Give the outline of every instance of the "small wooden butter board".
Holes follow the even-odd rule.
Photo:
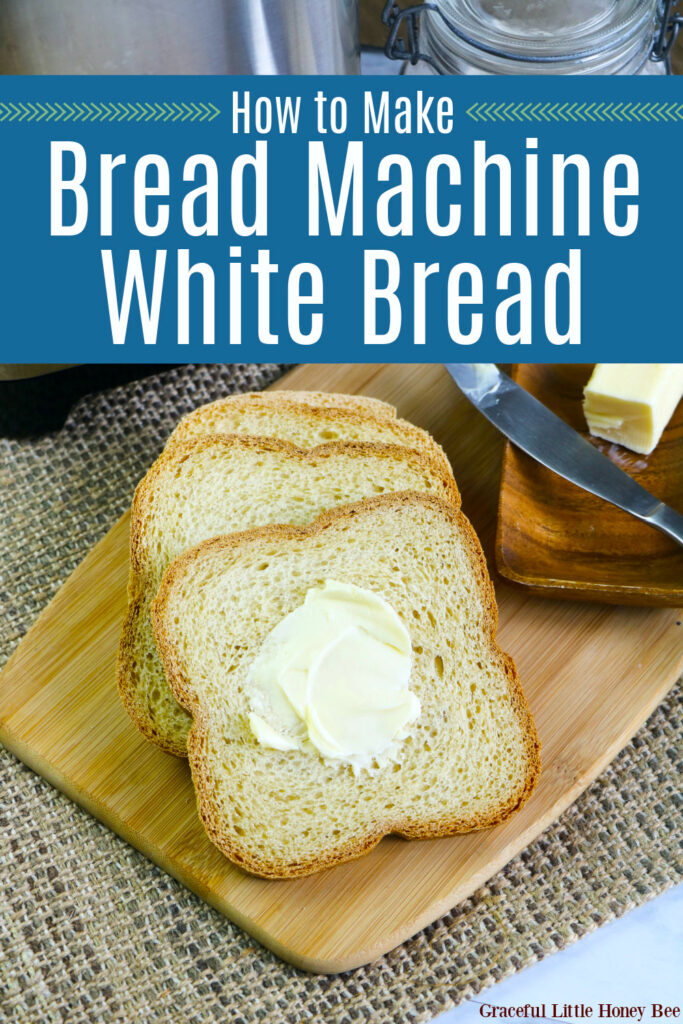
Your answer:
[[[124,517],[96,546],[61,589],[20,644],[0,676],[0,740],[22,760],[208,902],[284,959],[310,971],[334,973],[368,963],[402,942],[466,898],[554,821],[621,749],[674,683],[683,668],[683,629],[672,609],[614,607],[542,600],[504,582],[497,584],[501,645],[514,656],[541,735],[544,769],[537,789],[522,811],[497,828],[453,838],[412,843],[389,837],[363,859],[302,879],[280,882],[252,878],[229,863],[208,841],[198,820],[187,763],[159,751],[136,732],[118,700],[115,683],[116,648],[125,607],[128,566],[128,517]],[[502,439],[464,399],[443,369],[437,366],[355,366],[300,366],[279,384],[284,387],[365,393],[397,404],[400,413],[431,431],[447,450],[463,495],[463,506],[481,537],[492,565]]]
[[[615,603],[679,607],[683,601],[683,548],[663,533],[551,472],[508,442],[505,447],[501,485],[496,554],[497,569],[505,577],[545,596]],[[582,409],[583,390],[594,364],[577,365],[517,365],[512,372],[513,379],[578,431],[652,494],[678,511],[683,511],[683,401],[679,406],[655,450],[649,456],[639,455],[623,447],[589,435]]]

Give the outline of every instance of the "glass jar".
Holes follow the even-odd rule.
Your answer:
[[[679,24],[670,0],[505,0],[435,0],[416,8],[399,11],[396,5],[387,4],[384,21],[393,26],[386,52],[395,57],[408,57],[413,65],[419,62],[439,74],[529,75],[558,74],[666,74],[668,69],[666,56]],[[408,49],[398,38],[399,23],[414,14],[416,18],[408,22]],[[394,46],[400,52],[389,52],[393,37]]]

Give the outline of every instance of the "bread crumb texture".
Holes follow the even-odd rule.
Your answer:
[[[537,733],[512,661],[495,643],[497,616],[493,590],[478,540],[468,521],[455,507],[427,494],[386,495],[327,512],[307,528],[273,526],[204,542],[176,560],[165,575],[152,613],[157,642],[174,696],[195,719],[189,738],[189,757],[202,820],[212,841],[233,861],[252,873],[273,878],[295,877],[363,855],[389,832],[415,839],[444,836],[486,827],[504,820],[530,796],[540,769]],[[308,752],[271,750],[260,746],[249,729],[249,671],[268,632],[303,601],[308,590],[330,578],[372,590],[392,606],[410,634],[414,658],[410,686],[421,702],[421,714],[400,746],[398,760],[355,774],[352,767]]]
[[[396,408],[382,400],[363,395],[349,395],[341,393],[312,391],[298,391],[283,389],[273,389],[266,391],[226,396],[211,403],[198,407],[181,419],[172,436],[184,439],[191,434],[200,434],[208,432],[253,433],[248,428],[247,423],[265,421],[271,426],[267,436],[280,436],[276,430],[281,413],[297,413],[303,409],[304,414],[301,418],[304,424],[312,411],[326,410],[330,411],[343,410],[385,419],[396,418]],[[296,428],[305,433],[305,426]]]
[[[425,492],[440,496],[455,506],[461,501],[451,473],[426,453],[401,446],[363,442],[331,442],[306,450],[284,440],[215,434],[207,434],[169,446],[136,489],[131,515],[131,571],[129,581],[129,604],[119,649],[118,682],[121,698],[134,723],[146,737],[170,753],[186,757],[190,717],[175,701],[166,681],[152,633],[149,610],[167,566],[186,549],[208,538],[270,523],[308,524],[325,510],[359,499],[397,491]]]
[[[170,444],[211,433],[220,433],[283,438],[301,447],[310,448],[332,441],[367,441],[401,445],[421,451],[445,472],[452,472],[446,454],[428,432],[405,420],[396,418],[394,407],[373,398],[313,392],[271,391],[267,392],[227,397],[197,409],[182,419],[170,438]]]

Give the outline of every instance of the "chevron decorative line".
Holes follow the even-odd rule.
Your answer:
[[[162,123],[179,121],[189,123],[211,122],[221,114],[221,110],[211,102],[175,102],[85,101],[0,101],[0,123],[20,123],[57,122],[62,121],[99,123],[146,122]]]
[[[478,122],[498,123],[517,122],[555,123],[568,122],[619,123],[666,123],[683,121],[683,103],[669,102],[614,103],[542,102],[497,102],[483,101],[474,103],[465,111],[471,119]]]

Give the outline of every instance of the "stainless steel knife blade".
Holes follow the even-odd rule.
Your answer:
[[[445,364],[446,368],[462,392],[483,415],[518,447],[550,470],[659,529],[683,545],[683,516],[648,492],[589,442],[493,364]]]

